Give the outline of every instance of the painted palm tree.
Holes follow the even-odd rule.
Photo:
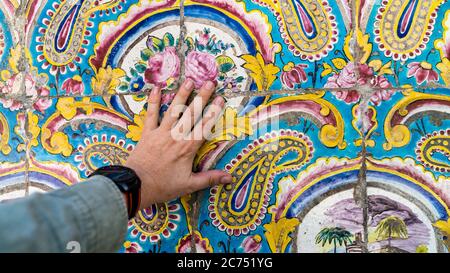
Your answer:
[[[403,239],[408,238],[408,233],[406,225],[404,221],[400,218],[396,216],[390,216],[385,218],[379,222],[375,231],[377,235],[377,239],[384,240],[388,239],[388,246],[391,247],[391,240],[396,238]]]
[[[350,233],[350,232],[343,228],[337,227],[332,227],[330,228],[325,228],[323,229],[317,234],[316,239],[316,244],[322,244],[322,248],[326,244],[333,244],[334,246],[334,253],[336,253],[338,244],[340,246],[345,245],[346,248],[348,244],[352,242],[351,238],[354,236]]]

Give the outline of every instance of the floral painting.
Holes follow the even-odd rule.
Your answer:
[[[123,164],[141,137],[149,92],[155,85],[163,89],[162,114],[166,111],[183,80],[190,78],[198,89],[208,80],[217,83],[215,96],[224,96],[227,105],[212,138],[198,151],[193,168],[197,170],[220,169],[230,173],[235,183],[211,188],[142,210],[131,220],[120,252],[290,253],[307,252],[339,253],[372,252],[450,252],[450,1],[432,0],[329,0],[184,0],[2,0],[0,4],[0,200],[5,201],[69,186],[83,181],[98,167],[110,164]]]

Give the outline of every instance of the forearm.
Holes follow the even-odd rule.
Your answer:
[[[2,204],[0,206],[0,252],[69,252],[71,246],[79,246],[81,252],[113,252],[118,250],[126,235],[127,223],[127,212],[122,194],[112,181],[102,176],[94,176],[86,181],[70,187],[45,194],[34,194],[27,198]]]

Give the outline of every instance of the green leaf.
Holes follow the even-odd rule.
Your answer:
[[[136,70],[137,69],[132,68],[131,67],[130,72],[133,78],[134,77],[138,77],[139,75]]]
[[[135,65],[136,70],[140,73],[144,73],[147,68],[146,64],[138,63],[136,64]]]
[[[186,38],[185,42],[187,46],[188,51],[191,51],[195,49],[195,45],[194,41],[191,37],[187,37],[189,38]]]
[[[129,87],[128,83],[124,82],[121,82],[121,83],[118,88],[120,91],[126,91],[130,88]]]
[[[216,58],[216,61],[219,67],[220,72],[225,73],[226,73],[232,70],[235,66],[235,64],[233,60],[229,56],[221,55]]]
[[[145,61],[147,61],[155,54],[154,51],[149,48],[145,48],[145,49],[141,51],[141,59]]]
[[[174,46],[174,38],[171,33],[166,33],[163,38],[164,44],[166,47],[169,46]]]
[[[150,36],[148,39],[147,45],[150,46],[148,47],[154,51],[158,51],[159,52],[163,51],[165,46],[164,47],[164,42],[160,39],[154,36]]]

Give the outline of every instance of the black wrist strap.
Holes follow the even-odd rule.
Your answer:
[[[136,214],[139,209],[140,205],[141,197],[141,182],[139,178],[135,172],[131,169],[123,166],[109,166],[101,167],[88,176],[101,175],[106,177],[112,180],[123,194],[124,194],[126,201],[128,216],[129,219],[132,219]]]

